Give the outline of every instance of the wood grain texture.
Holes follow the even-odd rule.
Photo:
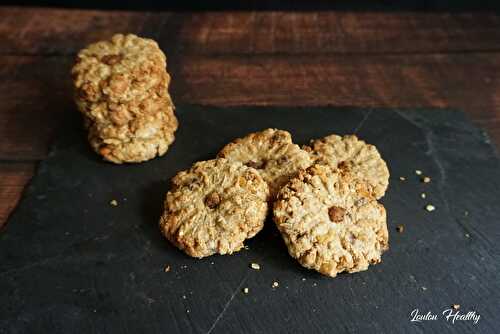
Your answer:
[[[14,208],[19,200],[25,185],[32,177],[35,167],[34,163],[0,163],[0,232],[10,213]]]
[[[204,54],[271,54],[380,53],[430,53],[484,51],[500,50],[500,17],[492,13],[473,13],[451,14],[444,13],[322,12],[241,12],[177,13],[141,13],[109,11],[74,10],[0,7],[0,38],[4,41],[0,46],[0,53],[41,55],[46,54],[73,54],[88,43],[108,37],[117,32],[130,32],[157,39],[164,48],[170,46],[169,41],[175,39],[175,44],[166,52],[176,52]]]

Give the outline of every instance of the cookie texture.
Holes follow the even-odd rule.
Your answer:
[[[115,163],[130,162],[142,162],[164,154],[175,138],[174,134],[178,126],[178,121],[174,114],[174,106],[168,93],[170,78],[166,70],[166,58],[155,41],[130,34],[128,35],[116,34],[108,41],[101,41],[90,45],[78,53],[72,74],[75,91],[75,101],[79,110],[84,115],[84,123],[88,131],[88,139],[93,149],[107,160]]]
[[[240,163],[223,159],[215,159],[196,163],[188,170],[180,172],[172,179],[172,186],[166,197],[164,205],[164,212],[160,219],[160,228],[165,237],[172,243],[189,255],[198,258],[209,256],[215,254],[230,254],[239,250],[243,247],[244,240],[253,237],[263,228],[268,209],[267,199],[269,193],[268,186],[256,170]]]
[[[382,253],[388,249],[388,233],[386,221],[386,212],[383,206],[377,202],[371,193],[371,186],[353,177],[347,169],[338,169],[328,165],[316,164],[300,172],[298,176],[290,181],[279,193],[273,209],[274,220],[287,246],[290,255],[306,268],[313,269],[325,275],[334,277],[339,273],[345,271],[351,273],[366,270],[370,264],[380,263]]]
[[[247,166],[257,169],[267,183],[270,189],[270,198],[273,199],[281,187],[288,182],[291,177],[295,176],[300,169],[306,168],[311,165],[311,160],[308,154],[297,145],[293,143],[290,133],[286,131],[275,129],[267,129],[260,132],[252,133],[242,138],[237,139],[227,145],[218,153],[218,157],[240,162]]]
[[[326,163],[336,167],[340,165],[347,165],[354,177],[369,183],[372,187],[374,195],[378,199],[384,196],[389,184],[389,171],[387,165],[380,155],[376,147],[367,143],[353,135],[340,136],[336,135],[330,135],[326,137],[312,141],[310,145],[303,148],[309,153],[312,160],[316,163]]]

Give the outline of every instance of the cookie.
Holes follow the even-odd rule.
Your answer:
[[[293,144],[290,133],[286,131],[275,129],[267,129],[260,132],[252,133],[242,138],[237,139],[227,145],[218,153],[218,157],[225,158],[234,161],[238,161],[250,167],[257,169],[269,186],[270,192],[270,198],[273,199],[280,188],[289,181],[291,177],[295,176],[300,169],[306,168],[312,164],[308,154],[297,145]]]
[[[126,35],[117,34],[108,41],[101,41],[90,45],[79,52],[72,71],[76,104],[83,116],[85,125],[88,130],[88,138],[93,149],[107,160],[115,163],[130,162],[142,162],[164,154],[174,139],[174,134],[178,126],[178,122],[174,114],[174,106],[168,93],[170,78],[166,70],[166,58],[155,41],[130,34]]]
[[[343,271],[351,273],[366,270],[370,264],[380,263],[382,253],[388,249],[388,231],[386,221],[386,212],[383,206],[376,201],[372,194],[371,186],[353,177],[347,169],[338,169],[328,165],[316,164],[300,172],[298,176],[290,181],[279,193],[273,209],[274,220],[287,246],[290,255],[298,260],[301,265],[332,277]]]
[[[241,249],[245,240],[254,236],[263,228],[268,208],[267,200],[269,193],[268,186],[256,170],[237,162],[224,159],[215,159],[196,163],[188,170],[180,172],[172,179],[172,188],[167,194],[164,205],[164,212],[160,219],[160,228],[165,237],[173,244],[190,256],[200,258],[216,254],[230,254]]]
[[[326,137],[312,141],[310,146],[304,146],[304,150],[308,151],[312,160],[316,163],[327,163],[336,167],[340,164],[348,166],[354,177],[369,183],[372,187],[374,194],[377,199],[382,198],[388,188],[389,180],[389,171],[387,165],[380,155],[376,147],[365,142],[359,139],[354,135],[347,135],[342,137],[337,135],[330,135]]]

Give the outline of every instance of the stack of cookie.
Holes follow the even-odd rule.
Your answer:
[[[230,254],[242,248],[245,240],[252,237],[263,228],[268,209],[272,205],[274,222],[281,233],[291,256],[297,259],[304,267],[313,269],[332,277],[343,271],[352,272],[366,270],[368,265],[380,262],[382,253],[388,248],[388,236],[385,208],[376,200],[383,196],[388,186],[389,172],[377,149],[354,136],[339,136],[333,135],[311,142],[310,146],[300,147],[292,142],[290,132],[274,129],[267,129],[236,140],[222,148],[216,159],[196,163],[191,169],[179,173],[173,178],[171,190],[167,193],[164,212],[160,220],[160,228],[167,239],[191,256],[200,258],[214,254]]]
[[[117,34],[108,41],[101,41],[90,45],[79,52],[72,72],[75,90],[75,101],[84,118],[85,125],[88,130],[88,139],[93,149],[106,160],[116,163],[145,161],[164,154],[173,140],[178,123],[174,113],[174,107],[168,92],[170,77],[166,70],[166,58],[155,41],[138,37],[131,34],[127,35]]]

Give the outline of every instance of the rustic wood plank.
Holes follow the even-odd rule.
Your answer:
[[[140,13],[113,11],[108,12],[100,11],[90,11],[38,8],[5,7],[0,9],[0,38],[3,42],[0,48],[0,54],[44,55],[63,54],[73,54],[88,43],[111,37],[115,32],[129,32],[154,37],[155,33],[162,25],[163,20],[167,20],[170,14],[166,13],[161,16],[151,13]]]
[[[35,164],[33,163],[8,163],[2,162],[0,165],[0,232],[3,225],[6,221],[11,211],[13,210],[21,196],[24,187],[31,178],[34,172]]]
[[[500,126],[499,122],[488,124],[490,120],[498,119],[500,112],[500,79],[495,75],[500,69],[500,54],[450,54],[446,55],[415,55],[399,56],[383,55],[367,57],[353,55],[319,56],[258,56],[247,58],[236,56],[192,56],[174,57],[174,75],[171,89],[174,101],[178,104],[186,103],[220,106],[262,105],[269,106],[342,106],[410,108],[417,107],[455,107],[465,110],[474,119],[482,120],[493,131]],[[66,57],[22,57],[0,56],[0,93],[3,98],[0,102],[0,133],[4,134],[0,145],[0,159],[28,160],[39,159],[45,156],[52,131],[66,112],[77,112],[71,100],[71,85],[67,75],[73,59]]]
[[[362,53],[428,53],[499,49],[498,41],[500,36],[500,16],[486,13],[480,14],[413,13],[355,12],[308,12],[304,13],[276,12],[265,12],[259,13],[237,12],[235,13],[212,13],[189,15],[182,26],[179,41],[186,44],[185,49],[194,53],[222,54],[233,53],[256,54],[283,53],[299,54]]]
[[[0,15],[3,19],[0,23],[0,54],[73,54],[88,43],[111,36],[114,32],[130,32],[157,39],[168,54],[174,52],[205,54],[254,54],[285,53],[289,54],[372,53],[425,53],[499,50],[500,28],[500,17],[493,12],[450,14],[446,13],[356,12],[258,12],[156,13],[28,8],[0,7]]]

